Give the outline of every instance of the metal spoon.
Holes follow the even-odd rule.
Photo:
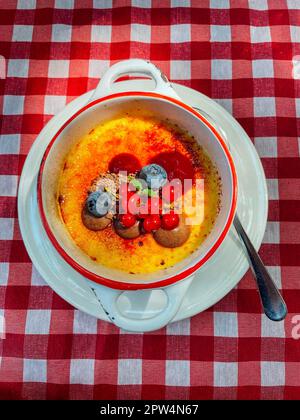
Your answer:
[[[283,320],[287,314],[287,307],[278,289],[264,265],[258,254],[245,231],[236,213],[234,220],[234,226],[241,240],[244,245],[251,269],[256,280],[263,308],[266,315],[270,320],[277,321]]]
[[[256,251],[244,229],[236,213],[234,220],[234,225],[240,239],[244,246],[247,257],[254,276],[256,280],[263,308],[265,313],[268,318],[274,321],[279,321],[284,319],[287,314],[287,307],[279,291]],[[229,149],[230,149],[230,145],[228,144],[226,135],[222,129],[211,116],[201,109],[199,107],[193,106],[198,112],[206,117],[221,133]]]

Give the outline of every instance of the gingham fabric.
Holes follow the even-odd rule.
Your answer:
[[[1,341],[2,357],[0,368],[0,398],[21,399],[291,399],[300,397],[300,311],[300,161],[299,157],[300,111],[300,0],[93,0],[0,0],[0,92],[1,96],[0,187],[0,314],[5,320],[6,334]],[[16,198],[18,181],[26,156],[37,135],[50,118],[74,98],[95,87],[99,78],[112,62],[129,58],[146,58],[154,62],[174,81],[193,88],[215,99],[236,117],[253,141],[261,158],[267,178],[269,191],[269,212],[267,229],[260,254],[280,287],[290,310],[285,322],[272,323],[263,315],[255,285],[249,272],[234,291],[206,312],[153,333],[141,334],[125,333],[109,323],[99,321],[73,308],[50,289],[32,265],[24,247],[18,225]]]

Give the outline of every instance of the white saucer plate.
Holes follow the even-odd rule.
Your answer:
[[[24,165],[19,185],[18,208],[19,222],[22,235],[26,248],[31,259],[36,268],[51,288],[72,305],[77,308],[100,319],[109,321],[85,278],[69,266],[60,256],[50,242],[42,226],[37,206],[36,187],[37,175],[42,157],[48,144],[44,138],[50,139],[55,133],[54,127],[61,126],[66,120],[86,103],[92,92],[88,92],[69,103],[58,115],[51,119],[41,132],[35,141],[28,155]],[[175,90],[185,103],[205,111],[222,130],[228,144],[235,163],[238,179],[238,203],[237,210],[241,220],[254,246],[258,249],[262,241],[266,226],[268,207],[268,201],[266,181],[261,162],[251,141],[245,132],[235,119],[217,103],[204,95],[192,89],[176,84],[171,84]],[[198,270],[177,314],[173,321],[181,320],[201,312],[213,305],[221,299],[236,286],[249,267],[248,262],[233,227],[223,243],[211,259]],[[113,86],[115,91],[146,91],[151,89],[151,81],[145,80],[131,80],[117,83]]]

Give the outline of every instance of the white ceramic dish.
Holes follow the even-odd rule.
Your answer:
[[[78,308],[101,319],[108,319],[91,289],[89,283],[60,257],[51,244],[43,230],[37,209],[36,196],[36,178],[41,158],[47,146],[45,140],[56,125],[61,125],[86,102],[91,93],[91,91],[73,101],[59,114],[51,120],[40,134],[34,144],[25,163],[20,183],[20,192],[18,200],[19,218],[21,230],[27,250],[35,265],[39,271],[52,288],[66,300]],[[239,184],[238,211],[246,229],[255,246],[259,247],[264,233],[267,215],[267,192],[265,178],[260,161],[250,140],[239,125],[224,109],[208,98],[190,89],[177,85],[173,85],[180,97],[189,104],[204,109],[222,129],[230,146],[231,152],[235,160]],[[231,231],[221,246],[211,259],[196,274],[173,321],[191,316],[209,307],[228,293],[237,283],[249,267],[235,233]],[[113,86],[115,90],[147,90],[153,83],[147,80],[137,80],[117,83]],[[129,299],[121,301],[121,306],[126,313],[139,315],[139,308]],[[154,313],[159,308],[152,307]],[[159,305],[161,299],[156,299]],[[242,156],[242,161],[238,158]]]
[[[231,226],[236,209],[237,199],[237,178],[234,163],[225,140],[217,127],[212,125],[205,115],[196,111],[183,102],[174,90],[165,75],[151,62],[139,59],[131,59],[115,63],[105,72],[92,96],[82,108],[73,115],[62,125],[56,124],[53,131],[44,140],[49,143],[41,162],[38,179],[37,196],[41,219],[46,232],[54,247],[70,266],[87,279],[92,280],[91,286],[101,305],[110,318],[117,326],[134,331],[148,331],[161,328],[173,319],[193,278],[194,273],[212,257],[224,240]],[[136,112],[137,109],[145,110],[161,120],[168,120],[187,130],[208,153],[218,170],[221,179],[222,191],[220,198],[220,208],[212,229],[203,243],[195,249],[193,253],[171,267],[151,273],[133,274],[122,271],[121,267],[112,269],[93,260],[75,244],[63,221],[58,208],[57,195],[58,181],[68,153],[79,140],[99,124],[127,112]],[[150,77],[154,85],[150,91],[112,93],[113,84],[120,76],[136,74]],[[121,302],[130,308],[138,303],[139,311],[124,312],[121,308]],[[142,290],[147,289],[138,296],[134,293],[123,294],[123,290]],[[156,307],[160,301],[160,310]],[[99,288],[98,284],[107,288]]]

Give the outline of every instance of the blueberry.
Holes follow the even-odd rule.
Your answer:
[[[140,178],[145,180],[149,188],[156,190],[160,189],[167,181],[167,174],[164,168],[159,165],[155,164],[150,164],[148,165],[143,167],[140,172],[139,175]]]
[[[110,209],[111,209],[112,205],[112,200],[111,195],[107,192],[100,191],[97,191],[90,193],[86,201],[86,207],[89,213],[94,216],[97,217],[101,217],[107,214]]]

